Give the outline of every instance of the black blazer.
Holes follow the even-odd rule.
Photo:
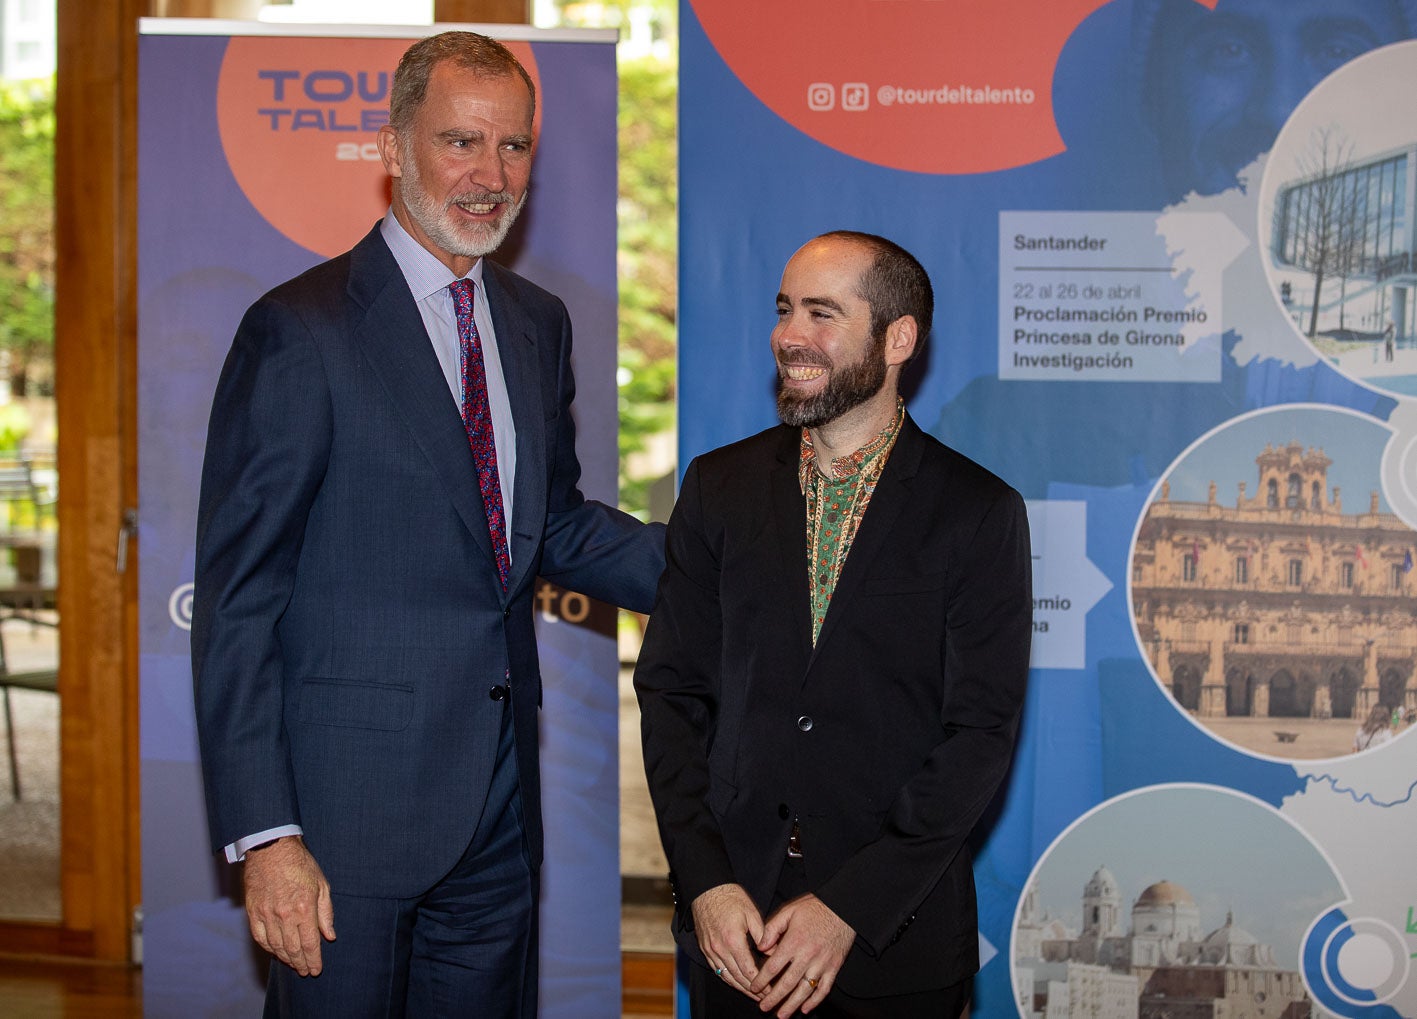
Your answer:
[[[967,837],[999,785],[1009,763],[1027,675],[1031,632],[1031,561],[1025,509],[1020,496],[992,474],[926,435],[907,417],[845,563],[815,649],[811,645],[804,500],[798,482],[799,431],[782,426],[700,457],[689,466],[669,529],[667,562],[636,673],[648,779],[676,889],[678,942],[701,961],[688,906],[701,892],[725,882],[741,883],[766,915],[783,864],[791,821],[799,818],[808,884],[858,935],[837,983],[858,997],[906,993],[951,985],[977,970],[977,918]]]
[[[491,777],[503,705],[488,694],[510,678],[527,837],[536,863],[541,855],[537,721],[541,682],[531,615],[537,575],[614,603],[647,610],[662,563],[662,532],[581,496],[572,417],[571,327],[561,300],[489,261],[482,274],[517,429],[509,591],[501,590],[467,436],[411,294],[377,226],[354,249],[273,290],[248,310],[233,343],[214,397],[199,507],[192,647],[196,705],[213,848],[282,824],[302,824],[308,845],[336,890],[361,895],[407,898],[429,887],[455,863],[471,838]]]

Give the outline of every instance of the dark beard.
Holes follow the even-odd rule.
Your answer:
[[[783,387],[781,373],[778,382],[777,409],[779,417],[784,424],[794,427],[817,428],[832,421],[877,395],[881,390],[886,378],[886,367],[884,359],[884,335],[879,342],[873,342],[860,361],[850,366],[832,371],[828,386],[815,396],[799,397]]]

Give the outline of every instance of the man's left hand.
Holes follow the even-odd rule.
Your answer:
[[[749,992],[761,996],[760,1006],[764,1012],[775,1010],[779,1019],[784,1019],[799,1011],[806,1015],[826,998],[855,940],[855,930],[814,895],[807,894],[784,904],[767,920],[758,948],[768,956]]]

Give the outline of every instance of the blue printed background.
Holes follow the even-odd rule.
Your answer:
[[[1274,301],[1269,293],[1226,289],[1221,380],[1215,383],[1018,382],[998,379],[999,214],[1004,211],[1163,211],[1185,201],[1200,209],[1224,188],[1164,165],[1155,133],[1181,129],[1181,124],[1149,124],[1137,96],[1138,28],[1191,0],[1122,0],[1104,5],[1078,27],[1061,52],[1053,77],[1056,117],[1068,151],[1036,164],[988,174],[946,176],[893,170],[849,157],[808,137],[771,112],[735,75],[686,2],[681,3],[680,462],[774,424],[774,373],[768,342],[781,267],[804,240],[831,229],[862,230],[892,238],[921,258],[936,288],[936,321],[925,357],[906,384],[909,411],[926,430],[1003,476],[1029,499],[1086,502],[1086,553],[1113,585],[1087,616],[1085,667],[1033,670],[1017,755],[1007,784],[978,838],[981,937],[988,943],[972,1014],[989,1018],[1019,1015],[1010,981],[1010,938],[1020,897],[1034,867],[1068,826],[1110,797],[1164,782],[1208,783],[1244,793],[1279,808],[1310,785],[1304,769],[1234,750],[1193,725],[1154,681],[1134,636],[1128,602],[1129,555],[1137,523],[1162,474],[1197,438],[1238,415],[1279,404],[1310,403],[1350,408],[1386,422],[1397,404],[1308,356],[1244,355],[1231,321],[1252,321]],[[1280,38],[1263,54],[1264,31],[1297,30],[1316,7],[1222,0],[1214,17],[1250,24],[1256,33],[1247,52],[1234,43],[1227,58],[1253,61],[1250,155],[1266,151],[1292,107],[1322,75],[1279,64]],[[1359,5],[1387,26],[1369,45],[1410,37],[1417,28],[1403,4]],[[1395,852],[1374,862],[1391,870],[1396,895],[1414,890],[1409,866]],[[1405,811],[1393,824],[1412,837],[1417,831],[1409,797],[1387,804]],[[910,18],[911,5],[870,5],[873,16]],[[840,81],[830,53],[822,53],[817,80]],[[861,46],[873,46],[872,21],[861,24]],[[1325,12],[1337,18],[1355,4],[1340,3]]]
[[[264,963],[250,941],[231,868],[213,858],[208,845],[194,729],[188,635],[168,607],[192,581],[196,503],[210,399],[232,336],[245,308],[266,290],[321,260],[268,225],[240,192],[224,158],[214,110],[226,37],[146,35],[140,39],[139,154],[139,367],[141,728],[145,1010],[151,1016],[246,1016],[260,1014]],[[618,1013],[620,996],[616,651],[612,633],[539,620],[546,693],[543,720],[544,811],[547,833],[542,940],[542,1015],[570,1018]],[[519,225],[518,271],[563,297],[576,328],[578,448],[585,494],[614,504],[616,492],[615,68],[613,44],[532,40],[541,79],[543,142],[538,150],[535,193]],[[283,173],[318,172],[293,165]]]

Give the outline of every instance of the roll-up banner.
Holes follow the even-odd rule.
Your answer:
[[[403,49],[433,29],[291,26],[157,19],[141,21],[139,121],[139,332],[141,729],[145,1009],[152,1016],[248,1016],[260,1013],[266,962],[250,940],[233,868],[213,856],[208,844],[193,716],[189,645],[196,505],[208,412],[218,373],[242,313],[265,290],[352,246],[385,213],[389,190],[373,140],[387,118],[389,82]],[[547,857],[542,874],[541,1015],[571,1018],[619,1014],[620,997],[616,650],[612,611],[548,586],[538,595],[538,625],[545,690],[541,726]],[[507,43],[538,79],[539,142],[532,199],[498,259],[565,300],[576,330],[577,420],[583,491],[613,505],[617,480],[615,349],[616,68],[613,33],[479,26]]]
[[[774,368],[767,343],[783,264],[811,236],[840,227],[883,234],[915,253],[931,274],[937,299],[934,333],[907,378],[907,407],[920,426],[1013,483],[1028,499],[1035,557],[1033,668],[1019,746],[1005,788],[975,840],[982,960],[972,1014],[978,1017],[1207,1015],[1388,1017],[1417,1015],[1417,871],[1410,862],[1417,839],[1417,615],[1417,300],[1417,5],[1405,0],[1008,0],[990,4],[857,0],[797,4],[686,0],[681,5],[681,461],[774,424]]]

